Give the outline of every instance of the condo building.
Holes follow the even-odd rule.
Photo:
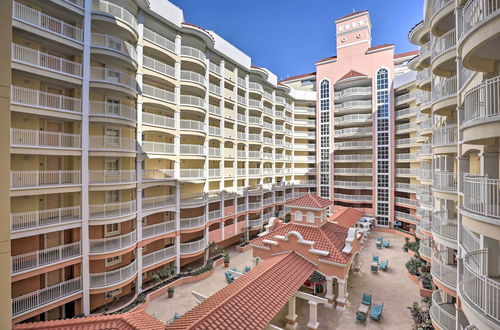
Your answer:
[[[263,231],[271,217],[290,218],[286,203],[309,192],[334,202],[328,213],[350,206],[373,218],[376,229],[415,235],[420,240],[420,256],[430,264],[435,287],[430,315],[436,329],[494,329],[500,327],[500,122],[500,2],[496,0],[425,0],[422,21],[410,31],[409,38],[420,50],[396,55],[393,44],[372,45],[372,27],[368,11],[355,12],[335,21],[336,55],[314,62],[317,71],[281,80],[269,70],[253,65],[250,57],[215,33],[184,21],[182,10],[165,0],[13,0],[12,9],[11,58],[5,66],[11,68],[10,104],[10,219],[11,315],[13,323],[52,320],[107,311],[126,305],[151,284],[153,274],[164,268],[177,273],[199,267],[209,258],[207,246],[212,241],[223,247],[239,242],[243,232],[252,237]]]

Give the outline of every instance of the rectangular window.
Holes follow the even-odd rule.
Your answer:
[[[120,191],[118,190],[115,190],[111,191],[106,191],[105,194],[105,199],[106,203],[114,203],[119,202],[119,197]]]
[[[106,292],[105,294],[105,298],[107,299],[111,299],[116,296],[122,293],[122,288],[120,288],[110,291]]]
[[[119,223],[113,223],[111,224],[106,224],[105,227],[105,234],[106,238],[108,236],[116,235],[120,233],[120,227],[121,227]]]
[[[106,171],[118,171],[120,166],[119,165],[119,158],[105,158],[105,167]]]
[[[105,130],[105,145],[108,146],[116,146],[120,145],[120,130],[121,129],[117,128],[106,127]]]
[[[105,106],[106,114],[115,115],[119,115],[120,113],[120,100],[114,99],[106,98]]]
[[[114,256],[116,257],[111,257],[106,259],[105,261],[105,265],[106,267],[118,264],[121,262],[121,256]]]
[[[116,71],[112,69],[107,68],[106,71],[106,80],[109,81],[113,82],[120,83],[122,73],[118,71]]]

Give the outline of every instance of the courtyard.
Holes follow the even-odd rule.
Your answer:
[[[391,233],[373,232],[365,242],[361,254],[362,267],[359,274],[351,273],[348,280],[348,302],[346,310],[342,312],[322,305],[318,305],[318,315],[319,329],[357,329],[361,328],[374,329],[412,329],[413,322],[406,307],[411,305],[415,301],[420,302],[417,286],[407,278],[405,264],[410,257],[401,250],[404,243],[403,237]],[[175,313],[182,315],[198,304],[191,291],[194,291],[206,296],[210,296],[227,285],[224,274],[225,269],[222,265],[217,267],[211,276],[201,281],[184,285],[175,289],[174,298],[170,299],[165,295],[153,300],[147,307],[146,311],[164,323],[172,319]],[[376,304],[385,303],[380,321],[367,320],[364,324],[355,321],[355,314],[361,302],[364,291],[373,295],[372,302]],[[248,265],[252,266],[252,250],[240,253],[232,249],[228,251],[232,257],[230,266],[241,270]],[[296,306],[298,329],[305,329],[309,318],[309,306],[306,300],[297,299]],[[389,269],[385,272],[372,273],[369,269],[373,255],[378,255],[381,260],[389,260]],[[284,328],[288,309],[286,305],[281,312],[274,318],[271,324]],[[386,240],[390,240],[391,246],[387,248],[376,248],[375,243],[377,236],[381,236]]]

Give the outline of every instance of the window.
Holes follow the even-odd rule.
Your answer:
[[[108,258],[105,261],[105,265],[106,267],[118,264],[121,262],[121,256],[116,256]]]
[[[118,223],[111,223],[113,224],[109,224],[105,225],[105,237],[115,235],[120,233],[120,224]]]
[[[325,79],[321,81],[320,86],[320,99],[329,99],[329,92],[330,94],[329,87],[329,81]]]
[[[116,146],[120,145],[120,130],[121,129],[117,128],[106,127],[105,132],[105,140],[104,142],[106,146]]]
[[[118,190],[114,190],[112,191],[106,191],[105,194],[105,199],[106,203],[114,203],[119,202],[119,192]]]
[[[108,44],[109,48],[111,48],[120,51],[122,50],[122,44],[120,40],[118,39],[110,38],[108,35],[107,41],[108,39]]]
[[[120,101],[116,99],[114,99],[106,98],[105,109],[106,110],[106,114],[115,115],[119,115],[120,111]]]
[[[119,158],[106,158],[105,161],[105,170],[108,171],[118,171],[119,169]]]
[[[107,68],[106,71],[107,81],[119,83],[121,80],[121,72],[110,69]]]
[[[300,211],[296,211],[295,214],[295,220],[298,221],[302,221],[302,212]]]
[[[313,212],[308,212],[307,215],[307,222],[310,223],[314,223],[315,221],[315,216]]]

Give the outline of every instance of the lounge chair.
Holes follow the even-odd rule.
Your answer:
[[[377,249],[378,248],[382,248],[383,246],[383,242],[381,241],[377,241],[376,244]]]
[[[356,320],[359,321],[365,322],[366,320],[366,315],[364,313],[360,312],[356,312]]]
[[[243,274],[244,273],[248,273],[251,269],[251,267],[249,266],[245,266]]]
[[[371,318],[374,320],[378,321],[380,318],[382,314],[384,303],[383,303],[379,305],[374,305],[371,312],[370,317]]]
[[[362,304],[366,305],[371,306],[372,302],[372,295],[370,294],[364,293],[363,295]]]
[[[374,264],[372,264],[371,267],[371,271],[374,272],[378,272],[378,267],[379,269],[378,265]]]
[[[379,261],[379,256],[373,256],[372,258],[372,262],[375,263],[377,263],[378,265]]]
[[[390,241],[388,240],[384,241],[383,240],[383,245],[386,249],[387,248],[390,246]]]
[[[233,267],[232,266],[231,271],[237,272],[239,271],[235,268]]]
[[[388,267],[388,260],[384,260],[386,261],[382,261],[379,266],[380,266],[380,269],[384,271],[386,271]]]
[[[377,238],[377,242],[380,242],[378,241],[382,242],[383,240],[383,238],[379,236]]]
[[[230,284],[234,281],[235,278],[234,275],[229,272],[225,272],[226,281]]]

